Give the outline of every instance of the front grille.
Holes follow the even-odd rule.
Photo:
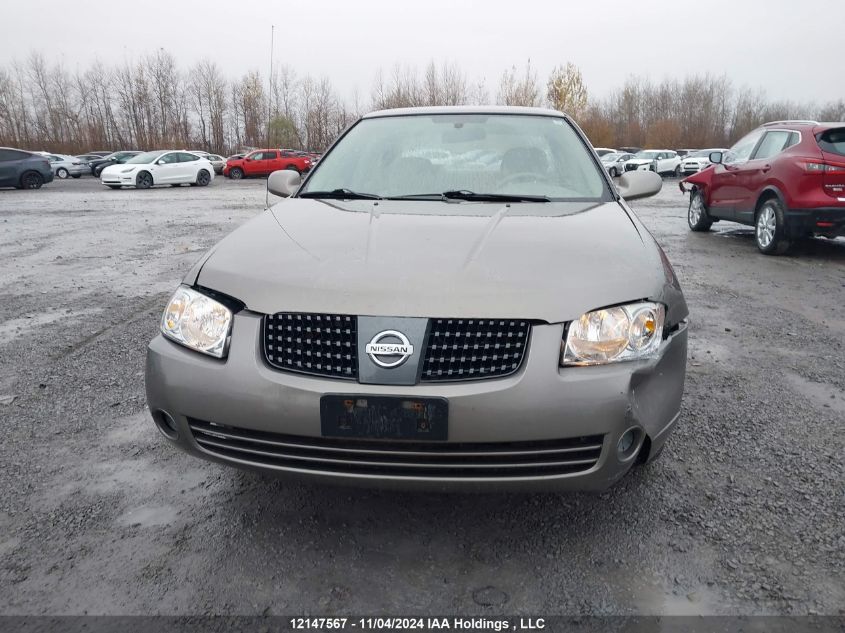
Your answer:
[[[335,378],[356,379],[358,372],[357,347],[357,317],[344,315],[279,313],[264,317],[263,349],[266,360],[273,368]]]
[[[190,429],[198,445],[207,453],[231,461],[281,469],[295,469],[304,471],[432,479],[453,478],[475,479],[482,478],[511,478],[573,474],[586,471],[595,466],[601,454],[604,435],[595,435],[555,440],[491,443],[437,443],[343,439],[284,435],[231,427],[189,418]]]
[[[432,319],[421,377],[421,381],[445,381],[468,380],[506,376],[518,370],[525,354],[530,331],[530,322],[522,320],[497,319],[493,320],[473,319]]]
[[[422,360],[421,382],[474,380],[507,376],[517,371],[521,365],[526,352],[531,326],[529,321],[509,319],[430,319],[429,333]],[[268,364],[276,369],[329,377],[356,380],[358,376],[357,335],[357,317],[342,315],[291,313],[279,313],[265,317],[263,329],[263,350]]]

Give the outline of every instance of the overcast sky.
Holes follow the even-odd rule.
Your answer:
[[[429,60],[457,62],[472,80],[485,78],[493,98],[502,70],[514,64],[521,67],[529,57],[543,79],[556,64],[572,61],[581,69],[591,94],[603,96],[634,73],[657,80],[701,72],[726,73],[735,84],[763,88],[771,98],[821,102],[845,97],[845,74],[841,44],[845,0],[624,0],[305,0],[298,2],[279,0],[75,0],[40,0],[35,11],[33,3],[4,0],[0,26],[0,63],[23,57],[31,50],[39,50],[70,68],[84,67],[97,56],[110,64],[130,60],[161,47],[171,51],[185,68],[204,56],[213,57],[230,76],[252,69],[268,70],[271,24],[276,26],[276,62],[288,63],[300,74],[329,77],[342,96],[349,99],[356,88],[366,104],[377,68],[391,69],[397,63],[422,69]]]

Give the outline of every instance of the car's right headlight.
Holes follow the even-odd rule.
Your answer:
[[[161,332],[167,338],[196,351],[218,358],[223,358],[227,355],[231,329],[233,313],[228,307],[206,295],[186,286],[180,286],[170,300],[162,316]]]
[[[647,358],[656,355],[662,340],[665,315],[665,307],[661,304],[649,302],[640,302],[631,304],[592,311],[583,315],[569,325],[562,347],[560,365],[592,365]]]

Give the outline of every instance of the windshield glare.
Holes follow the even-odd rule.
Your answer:
[[[640,151],[634,156],[637,158],[643,158],[652,159],[657,158],[659,152],[655,151]]]
[[[139,154],[125,161],[125,164],[148,164],[152,163],[160,156],[165,152],[159,151],[155,151],[151,152],[147,152]]]
[[[342,189],[388,197],[410,196],[460,190],[489,194],[545,196],[554,200],[599,200],[606,192],[604,180],[581,139],[565,119],[552,116],[499,114],[437,114],[392,116],[365,119],[356,124],[320,162],[300,193],[332,191]]]

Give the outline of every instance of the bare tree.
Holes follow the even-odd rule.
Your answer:
[[[542,105],[536,71],[532,70],[530,60],[527,60],[524,72],[520,76],[515,65],[504,72],[500,80],[498,98],[500,104],[515,106],[537,106]]]

